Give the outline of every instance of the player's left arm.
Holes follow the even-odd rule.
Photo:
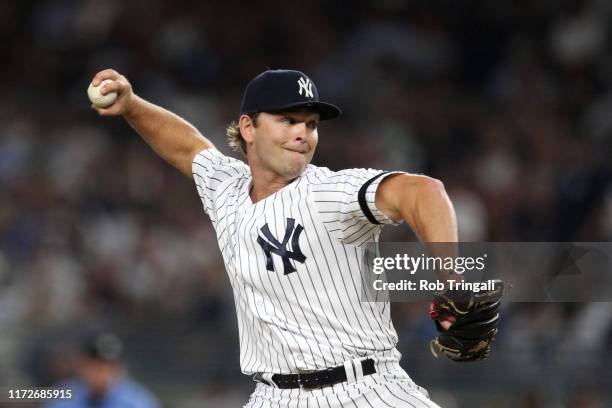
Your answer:
[[[410,226],[420,240],[424,242],[458,242],[458,236],[457,223],[455,211],[442,182],[436,179],[427,176],[402,173],[388,176],[378,186],[376,194],[376,205],[377,209],[391,219],[397,222],[402,220]]]
[[[438,180],[426,176],[405,174],[387,176],[378,187],[376,195],[376,208],[394,221],[402,220],[410,225],[421,241],[428,243],[434,242],[457,243],[458,237],[456,215],[452,204],[442,183]],[[476,305],[459,314],[449,314],[444,311],[451,310],[441,305],[441,299],[449,303],[457,304],[457,291],[449,291],[450,295],[440,294],[430,307],[430,316],[438,321],[439,334],[432,343],[432,350],[436,356],[436,351],[445,354],[455,361],[472,361],[486,358],[490,351],[492,342],[496,334],[499,320],[499,310],[504,284],[498,283],[495,290],[487,293],[475,294],[470,292],[467,304]],[[456,255],[457,246],[453,245],[429,246],[436,256]],[[441,279],[462,279],[464,275],[458,275],[451,270],[437,272]],[[457,323],[458,331],[453,330],[453,323]]]
[[[388,217],[397,222],[402,220],[408,224],[422,242],[433,242],[454,243],[458,241],[458,230],[455,210],[442,182],[438,180],[427,176],[402,173],[388,176],[379,184],[376,194],[376,208]],[[450,253],[436,253],[441,256],[456,255],[456,246],[443,245],[430,248],[434,252],[452,252]],[[447,330],[456,319],[452,317],[441,316],[438,320],[442,328]],[[461,279],[451,271],[438,271],[439,277],[447,280],[453,273],[453,279]]]

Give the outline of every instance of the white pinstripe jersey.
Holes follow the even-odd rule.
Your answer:
[[[375,208],[375,193],[379,183],[388,173],[370,169],[350,169],[336,172],[309,164],[301,176],[277,192],[253,204],[249,195],[251,181],[250,168],[243,162],[226,156],[213,148],[201,151],[193,160],[194,179],[205,210],[213,223],[228,275],[233,289],[239,327],[241,368],[243,373],[295,373],[299,370],[321,369],[339,365],[348,360],[395,348],[397,335],[391,321],[388,302],[361,302],[361,254],[363,243],[377,241],[383,224],[394,223]]]

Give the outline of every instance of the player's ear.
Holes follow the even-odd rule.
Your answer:
[[[254,136],[255,127],[252,118],[247,115],[241,115],[239,119],[239,124],[240,132],[243,138],[247,144],[252,143]]]

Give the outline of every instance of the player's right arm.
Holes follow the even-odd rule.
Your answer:
[[[192,163],[196,153],[215,146],[207,139],[191,124],[177,115],[161,107],[151,103],[141,98],[134,93],[131,85],[125,77],[112,69],[107,69],[97,73],[92,81],[96,86],[105,79],[110,79],[114,81],[105,85],[101,90],[103,94],[115,91],[119,94],[117,100],[110,106],[106,108],[99,108],[93,105],[91,106],[102,116],[123,116],[127,121],[154,151],[161,157],[188,177],[192,177]]]

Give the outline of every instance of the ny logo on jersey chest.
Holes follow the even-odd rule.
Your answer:
[[[274,271],[274,266],[272,254],[275,254],[281,257],[283,263],[284,275],[297,271],[290,261],[292,259],[303,264],[307,257],[301,251],[299,245],[299,237],[303,230],[303,226],[295,223],[295,219],[291,218],[287,218],[287,223],[282,243],[271,233],[267,223],[260,230],[263,237],[259,234],[257,242],[263,250],[266,257],[266,269],[269,271]],[[291,238],[291,252],[287,247]]]

